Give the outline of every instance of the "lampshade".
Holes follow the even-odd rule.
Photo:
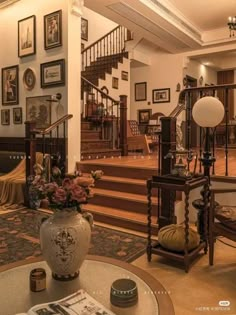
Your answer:
[[[211,96],[207,96],[202,98],[201,98],[195,103],[193,107],[192,114],[194,120],[199,126],[204,127],[214,127],[218,125],[222,120],[224,116],[224,107],[221,101],[220,101],[216,98]]]

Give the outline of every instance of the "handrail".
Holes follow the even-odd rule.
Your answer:
[[[65,115],[55,122],[48,127],[44,129],[38,129],[36,128],[32,130],[33,133],[43,135],[47,134],[66,121],[72,118],[73,116],[72,114],[68,114],[66,115]]]
[[[83,49],[81,53],[83,53],[90,49],[90,48],[94,46],[101,41],[111,34],[118,29],[119,29],[120,26],[119,25],[113,29],[109,32],[107,33],[96,41],[91,44],[84,49]]]
[[[97,91],[102,95],[103,95],[103,97],[112,101],[113,102],[118,104],[120,102],[116,100],[102,90],[100,89],[95,85],[84,77],[82,76],[81,75],[81,79],[84,81],[94,89]]]

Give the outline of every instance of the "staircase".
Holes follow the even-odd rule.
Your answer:
[[[99,126],[95,126],[93,122],[87,121],[82,121],[81,124],[81,160],[98,159],[105,158],[103,157],[120,156],[121,154],[121,150],[117,149],[111,147],[111,141],[107,139],[101,139],[101,129]]]
[[[107,56],[99,57],[94,61],[89,64],[91,65],[85,66],[84,72],[83,70],[80,74],[92,83],[97,86],[99,85],[99,79],[101,79],[105,80],[106,78],[106,74],[112,74],[112,69],[118,69],[119,65],[119,63],[123,63],[123,59],[128,57],[128,52],[123,52],[116,54]]]
[[[93,170],[101,170],[104,172],[104,176],[96,182],[96,187],[93,188],[94,196],[87,205],[83,205],[83,209],[92,213],[95,221],[101,222],[141,232],[147,232],[147,195],[146,180],[157,173],[156,169],[114,165],[108,165],[104,163],[96,163],[96,161],[86,161],[82,162],[77,162],[77,169],[85,173],[89,173]],[[155,234],[157,231],[157,190],[153,190],[153,214],[154,212],[152,227]]]

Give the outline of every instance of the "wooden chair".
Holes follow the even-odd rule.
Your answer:
[[[210,201],[209,222],[209,261],[210,265],[213,265],[214,255],[214,246],[215,240],[217,236],[223,236],[233,241],[236,241],[236,206],[229,206],[217,205],[216,200],[216,195],[220,194],[235,193],[236,189],[230,189],[224,188],[222,189],[211,189]]]
[[[128,120],[127,123],[127,135],[128,151],[137,151],[139,150],[143,152],[143,154],[150,154],[149,142],[150,144],[151,142],[150,138],[149,140],[146,134],[141,134],[138,126],[138,122],[135,120]]]

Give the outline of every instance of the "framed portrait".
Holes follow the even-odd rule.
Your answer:
[[[45,50],[53,48],[60,46],[62,46],[62,10],[58,10],[58,11],[53,12],[44,16],[44,46]]]
[[[18,82],[19,74],[19,69],[18,65],[15,65],[10,67],[2,68],[2,104],[5,105],[15,105],[19,103],[19,86]]]
[[[18,57],[23,57],[35,54],[36,52],[36,19],[35,14],[24,19],[18,21]]]
[[[27,68],[24,72],[23,77],[23,81],[24,87],[28,90],[32,90],[34,88],[36,81],[36,76],[34,70],[30,68]]]
[[[119,81],[120,80],[116,77],[112,77],[112,88],[117,89],[118,89]]]
[[[65,59],[59,59],[61,60],[57,60],[50,62],[40,64],[41,84],[41,88],[45,88],[55,86],[65,85]]]
[[[42,96],[28,97],[26,99],[26,120],[29,121],[35,121],[36,123],[36,128],[43,129],[49,127],[51,124],[51,95]]]
[[[84,40],[88,41],[88,20],[83,18],[81,18],[81,39]]]
[[[10,125],[10,109],[2,109],[1,112],[1,124],[4,125]]]
[[[128,72],[126,71],[121,71],[121,79],[127,81],[128,81]]]
[[[22,108],[20,107],[16,107],[18,108],[13,108],[13,123],[16,124],[22,124]]]
[[[161,103],[170,102],[170,88],[166,88],[162,89],[156,89],[152,90],[152,95],[153,103]]]
[[[135,83],[135,101],[145,101],[147,98],[147,83],[145,82],[138,82],[140,83]]]
[[[139,124],[148,124],[152,113],[152,110],[150,109],[140,109],[142,110],[138,110],[138,120]]]

